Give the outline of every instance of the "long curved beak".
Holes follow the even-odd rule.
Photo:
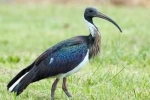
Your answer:
[[[122,31],[118,24],[110,18],[103,14],[99,12],[98,12],[96,17],[98,17],[106,20],[114,24],[120,31],[121,33]]]

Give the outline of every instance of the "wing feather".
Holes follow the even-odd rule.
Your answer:
[[[79,39],[74,39],[74,42],[73,39],[69,39],[71,40],[68,40],[58,44],[51,48],[46,51],[35,60],[36,70],[35,69],[36,76],[33,82],[42,79],[58,75],[58,74],[62,74],[72,70],[73,69],[80,64],[83,60],[87,53],[88,47],[86,43],[83,42],[85,41],[79,41]],[[49,63],[52,58],[54,60],[50,63]]]
[[[48,49],[39,56],[35,61],[35,65],[37,65],[45,58],[51,54],[61,49],[61,48],[71,46],[80,44],[84,42],[86,42],[81,39],[82,38],[85,36],[81,36],[79,37],[74,37],[61,42],[52,47]]]

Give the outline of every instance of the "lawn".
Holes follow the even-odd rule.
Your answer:
[[[150,22],[149,18],[150,16],[149,9],[138,7],[133,8],[131,7],[99,6],[95,6],[98,10],[115,20],[119,24],[123,31],[121,34],[118,29],[112,24],[107,21],[101,19],[95,18],[94,21],[101,33],[102,39],[101,54],[96,57],[89,62],[84,69],[68,78],[68,88],[72,95],[72,100],[150,100],[150,30]],[[48,48],[61,41],[74,36],[81,35],[88,35],[89,33],[88,29],[83,19],[83,13],[86,6],[66,5],[14,5],[0,4],[0,100],[49,100],[50,96],[50,90],[54,79],[46,79],[30,85],[27,88],[21,95],[17,97],[12,93],[8,92],[6,87],[8,82],[22,69],[29,65],[33,61],[44,51]],[[60,82],[56,91],[56,95],[55,96],[56,100],[66,100],[67,97],[64,93],[61,88],[61,82]]]

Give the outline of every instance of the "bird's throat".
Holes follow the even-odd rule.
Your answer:
[[[98,31],[98,30],[96,26],[85,19],[85,21],[90,31],[90,34],[93,36],[91,37],[96,37],[99,32]]]

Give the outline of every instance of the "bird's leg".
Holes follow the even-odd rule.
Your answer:
[[[57,84],[59,80],[59,79],[56,78],[56,79],[52,85],[51,92],[51,100],[54,100],[54,95],[57,85]]]
[[[65,92],[68,97],[72,97],[70,93],[68,91],[66,84],[66,78],[63,78],[63,82],[62,87],[63,91]]]

